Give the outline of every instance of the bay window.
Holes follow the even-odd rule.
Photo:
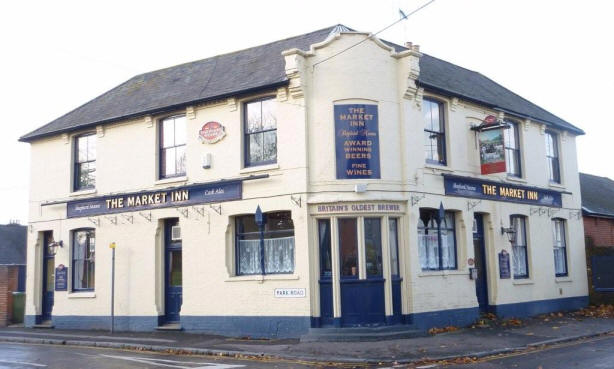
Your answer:
[[[236,217],[235,222],[236,229],[235,233],[236,239],[236,275],[272,274],[294,273],[294,255],[295,243],[293,222],[289,210],[264,214],[265,223],[261,231],[256,223],[254,215],[248,215]],[[261,269],[264,264],[264,270]]]

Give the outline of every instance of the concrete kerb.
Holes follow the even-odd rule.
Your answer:
[[[521,346],[469,353],[430,357],[400,359],[382,358],[360,358],[337,356],[321,357],[323,356],[301,355],[269,354],[265,352],[235,351],[188,347],[179,347],[155,345],[149,345],[121,342],[93,341],[66,340],[58,339],[35,338],[15,336],[0,336],[0,342],[6,342],[32,344],[43,344],[88,347],[119,349],[143,352],[156,352],[161,353],[210,356],[234,358],[250,358],[292,360],[299,360],[317,362],[361,363],[372,364],[393,363],[406,364],[451,360],[463,357],[480,358],[521,351],[532,348],[596,337],[610,334],[614,334],[614,330],[604,330],[598,332],[557,338],[536,342]]]

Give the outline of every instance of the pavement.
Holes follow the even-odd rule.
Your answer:
[[[181,332],[151,332],[147,333],[119,332],[112,335],[105,331],[89,331],[48,329],[0,328],[0,342],[36,344],[48,344],[146,351],[175,354],[210,355],[229,358],[261,358],[308,361],[315,362],[376,364],[381,363],[421,363],[470,357],[477,358],[532,349],[582,339],[603,336],[614,332],[614,319],[590,317],[558,313],[522,320],[510,320],[504,321],[484,319],[479,325],[424,337],[372,342],[300,342],[296,339],[273,340],[241,339]]]

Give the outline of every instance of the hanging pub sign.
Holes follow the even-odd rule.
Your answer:
[[[444,186],[446,195],[476,198],[488,200],[512,202],[537,205],[539,206],[562,207],[562,193],[555,191],[535,187],[521,186],[491,181],[487,181],[476,178],[450,175],[444,175]]]
[[[218,122],[212,121],[205,123],[199,132],[199,139],[202,143],[211,144],[215,143],[219,141],[224,138],[226,134],[224,126]]]
[[[156,191],[146,191],[71,201],[67,202],[67,218],[73,218],[78,217],[152,209],[176,206],[196,205],[197,204],[237,200],[242,198],[242,181],[228,181],[194,185]]]
[[[506,172],[506,166],[504,142],[504,135],[503,130],[505,126],[499,124],[496,117],[489,115],[484,120],[480,126],[478,126],[478,135],[479,147],[481,170],[481,174],[488,174]]]
[[[360,104],[334,105],[335,126],[336,172],[336,179],[380,179],[379,137],[378,122],[378,109],[377,105]]]
[[[67,284],[68,268],[63,265],[64,264],[59,264],[55,269],[55,285],[54,287],[55,291],[67,291]]]

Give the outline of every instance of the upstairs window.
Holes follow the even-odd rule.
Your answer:
[[[547,130],[545,134],[546,152],[548,169],[549,177],[550,182],[561,183],[560,170],[559,158],[558,135],[555,133]]]
[[[264,214],[265,223],[262,232],[257,225],[253,214],[236,217],[236,275],[271,274],[294,273],[294,251],[295,247],[293,222],[289,210]],[[262,270],[261,259],[264,265],[264,271]]]
[[[277,121],[274,100],[272,97],[267,99],[246,103],[245,108],[244,117],[245,167],[276,163],[277,159]]]
[[[553,230],[554,252],[554,256],[555,274],[557,277],[566,276],[568,275],[567,266],[566,249],[565,226],[565,221],[562,219],[553,219]]]
[[[513,122],[507,121],[509,129],[504,129],[504,140],[506,155],[506,162],[507,174],[513,176],[518,177],[522,177],[521,166],[521,157],[519,135],[518,124]]]
[[[420,209],[420,218],[418,224],[419,257],[422,270],[433,270],[456,269],[455,217],[453,212],[446,211],[443,219],[439,219],[437,209]]]
[[[73,190],[76,191],[91,189],[95,188],[96,180],[96,136],[93,132],[88,134],[79,136],[75,138],[74,167],[74,183]]]
[[[81,230],[77,230],[73,232],[72,262],[73,274],[72,283],[74,291],[83,291],[94,290],[95,284],[95,231],[92,229],[85,229]]]
[[[160,140],[159,138],[160,146],[159,150],[160,164],[160,178],[162,179],[186,175],[185,161],[186,163],[186,120],[185,116],[175,116],[163,119],[159,124]]]
[[[422,108],[424,123],[424,138],[426,162],[428,163],[444,165],[446,164],[445,140],[445,126],[443,104],[437,101],[428,99],[423,99]]]
[[[511,222],[511,226],[515,232],[515,239],[512,245],[513,267],[513,274],[515,279],[529,278],[527,245],[526,228],[526,219],[524,216],[514,215],[510,217]]]

